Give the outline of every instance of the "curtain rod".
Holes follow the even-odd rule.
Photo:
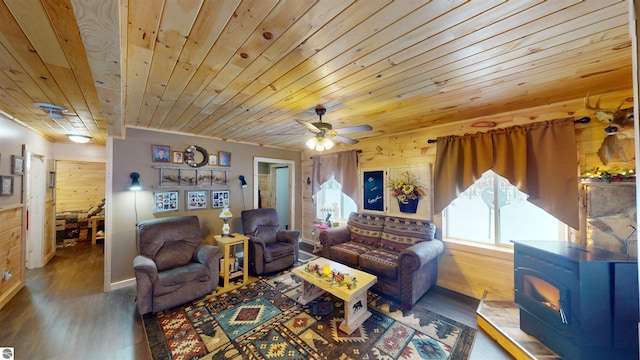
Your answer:
[[[575,120],[574,119],[574,124],[580,123],[583,124],[589,123],[591,121],[590,117],[586,116],[588,117],[583,117],[579,119]],[[428,139],[427,142],[428,144],[437,143],[437,139]]]
[[[358,154],[362,153],[362,150],[358,149],[359,150],[355,150]],[[314,157],[315,156],[311,156],[310,159],[313,159]],[[346,152],[351,151],[349,150],[347,151],[343,151],[341,152]],[[340,153],[338,152],[336,153],[332,153],[330,154],[335,154]],[[319,156],[324,156],[322,155],[316,155]],[[330,155],[329,153],[328,155]]]

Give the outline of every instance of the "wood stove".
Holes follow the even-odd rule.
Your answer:
[[[637,260],[623,254],[563,241],[514,241],[514,277],[515,303],[520,309],[520,329],[536,338],[565,359],[577,359],[638,358],[638,283]]]

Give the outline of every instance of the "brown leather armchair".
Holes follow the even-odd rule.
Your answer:
[[[198,218],[194,216],[177,216],[147,220],[139,223],[137,244],[139,255],[135,257],[133,262],[137,285],[136,305],[140,314],[161,311],[194,300],[211,292],[218,286],[219,276],[219,265],[221,252],[219,247],[202,243],[202,237]]]
[[[249,237],[249,266],[251,274],[258,275],[279,271],[287,268],[293,265],[298,259],[298,243],[300,232],[296,230],[280,230],[277,212],[274,208],[261,208],[263,209],[246,210],[241,213],[244,234]]]

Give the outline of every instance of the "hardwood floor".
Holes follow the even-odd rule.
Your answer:
[[[10,346],[15,348],[16,359],[63,359],[67,360],[80,359],[151,359],[140,317],[135,308],[135,288],[122,289],[107,293],[103,293],[103,244],[92,246],[85,241],[74,246],[58,249],[56,257],[43,268],[27,271],[26,285],[0,312],[0,346]]]
[[[15,348],[16,359],[54,359],[58,360],[93,359],[116,359],[120,360],[135,359],[146,360],[151,358],[141,321],[134,304],[135,288],[122,289],[107,293],[103,293],[103,244],[92,246],[88,243],[79,243],[75,246],[59,249],[55,258],[43,268],[27,271],[26,286],[0,312],[0,347],[10,346]],[[475,311],[479,301],[442,288],[434,288],[419,301],[427,308],[477,329]],[[489,359],[495,360],[512,358],[485,334],[479,330],[470,359],[474,360]]]

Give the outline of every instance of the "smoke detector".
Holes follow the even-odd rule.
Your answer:
[[[45,111],[47,116],[48,117],[54,119],[61,119],[65,116],[63,114],[67,112],[67,109],[63,107],[47,103],[43,103],[37,102],[38,103],[34,103],[34,105],[39,107]]]

